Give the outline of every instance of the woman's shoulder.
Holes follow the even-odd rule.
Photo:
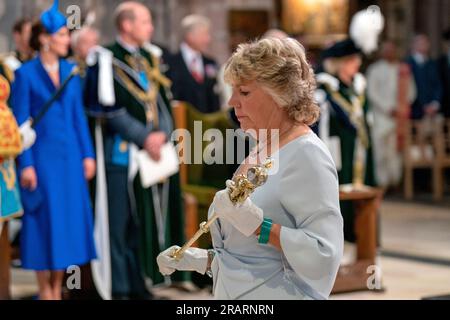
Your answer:
[[[326,146],[323,142],[313,131],[292,141],[288,144],[280,151],[285,151],[286,154],[291,156],[300,157],[306,159],[319,156],[324,157],[328,157],[328,150]]]
[[[335,208],[339,198],[338,193],[339,187],[337,169],[327,148],[316,135],[313,133],[305,137],[295,140],[286,147],[280,155],[278,188],[279,190],[278,195],[284,205],[291,204],[290,208],[292,212],[297,212],[300,202],[302,210],[298,214],[312,213],[317,212],[319,205],[323,208]]]
[[[287,145],[281,151],[279,156],[280,158],[280,165],[291,170],[294,168],[299,168],[301,172],[306,174],[322,170],[325,167],[333,171],[336,171],[334,162],[328,149],[321,139],[313,132],[308,134],[308,135],[298,138]]]
[[[23,76],[32,76],[36,74],[38,66],[39,66],[39,59],[40,58],[36,57],[24,63],[16,70],[16,75]]]

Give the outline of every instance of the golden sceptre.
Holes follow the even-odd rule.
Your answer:
[[[267,159],[262,165],[258,165],[249,169],[246,176],[244,175],[238,175],[227,185],[229,193],[230,199],[234,204],[243,203],[255,189],[265,184],[268,178],[268,171],[273,165],[273,159]],[[185,251],[189,248],[204,234],[208,233],[212,224],[218,219],[218,214],[216,213],[206,222],[200,223],[200,228],[194,236],[184,246],[173,253],[172,257],[178,260],[182,258]]]

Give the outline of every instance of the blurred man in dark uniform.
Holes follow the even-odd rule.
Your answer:
[[[450,28],[443,35],[443,39],[445,43],[446,50],[439,60],[439,67],[443,89],[442,112],[448,120],[450,117]]]
[[[441,108],[442,88],[438,68],[436,61],[432,60],[429,55],[430,47],[430,43],[428,37],[425,35],[417,35],[414,39],[413,43],[412,54],[407,60],[407,62],[411,67],[417,87],[417,98],[412,107],[412,119],[416,120],[420,120],[426,117],[433,117],[439,113]]]

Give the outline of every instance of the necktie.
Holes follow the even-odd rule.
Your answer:
[[[197,57],[194,57],[192,60],[190,68],[191,73],[194,79],[200,84],[204,82],[204,77],[198,70],[197,65],[197,61],[198,61]]]

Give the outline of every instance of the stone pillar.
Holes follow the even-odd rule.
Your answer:
[[[12,39],[11,34],[13,25],[16,19],[21,16],[22,7],[25,1],[21,0],[13,1],[5,0],[0,0],[0,53],[4,53],[10,51],[12,48]]]
[[[430,38],[432,46],[431,53],[434,58],[442,52],[442,34],[445,29],[449,27],[450,7],[448,0],[434,0],[424,1],[416,0],[415,3],[416,10],[415,19],[415,31],[427,34]]]
[[[411,0],[383,0],[382,5],[383,13],[386,19],[386,28],[384,33],[385,37],[395,42],[399,48],[399,54],[402,58],[408,54],[410,43],[414,34],[414,7]]]

